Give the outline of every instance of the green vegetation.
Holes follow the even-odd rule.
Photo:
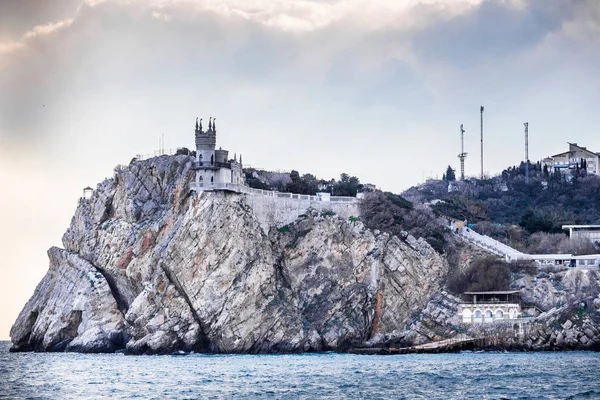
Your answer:
[[[600,224],[600,177],[586,174],[584,169],[574,171],[572,175],[550,174],[537,164],[530,164],[530,184],[525,183],[525,163],[519,166],[509,168],[500,175],[489,179],[474,179],[453,183],[455,191],[448,193],[448,181],[433,181],[410,189],[403,194],[406,198],[423,202],[442,200],[432,207],[444,215],[474,223],[482,221],[492,221],[498,223],[522,225],[529,233],[542,232],[555,233],[560,231],[560,226],[564,224]]]
[[[290,227],[288,226],[290,225],[285,225],[285,226],[278,228],[278,232],[283,233],[290,233],[291,231]]]
[[[454,168],[453,170],[449,164],[448,166],[445,173],[444,172],[442,180],[450,182],[451,181],[455,181],[456,179],[455,172]]]
[[[447,285],[448,289],[455,294],[461,294],[467,291],[485,291],[508,290],[510,285],[510,271],[509,264],[495,257],[488,257],[474,261],[466,270],[460,272],[456,271],[451,275],[448,276]]]
[[[293,193],[307,195],[314,195],[318,192],[322,192],[329,193],[335,196],[356,196],[357,193],[363,190],[363,186],[360,182],[359,178],[342,173],[339,180],[330,179],[329,181],[317,178],[311,174],[300,175],[299,171],[293,170],[289,173],[268,171],[263,171],[252,169],[244,169],[246,181],[250,187],[259,189]]]
[[[428,207],[420,205],[414,205],[401,196],[388,192],[375,191],[366,194],[360,205],[361,211],[361,217],[366,227],[383,231],[401,237],[405,236],[401,232],[407,232],[417,238],[422,236],[437,252],[446,253],[450,245],[448,238],[450,233],[438,219],[434,212]]]

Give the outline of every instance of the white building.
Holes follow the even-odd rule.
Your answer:
[[[492,322],[514,320],[522,317],[522,314],[519,297],[520,291],[487,291],[485,292],[465,292],[465,296],[472,296],[472,303],[462,303],[458,305],[458,314],[461,322],[465,324],[494,323]]]
[[[563,225],[562,228],[564,230],[568,230],[571,239],[576,238],[587,238],[594,242],[600,242],[600,225]]]
[[[216,150],[216,127],[215,120],[211,118],[209,121],[208,131],[204,132],[202,126],[202,119],[196,121],[195,137],[196,151],[196,161],[193,167],[196,172],[196,182],[191,188],[198,191],[227,190],[238,185],[245,185],[245,181],[242,170],[242,158],[240,154],[239,163],[235,154],[233,159],[229,159],[229,152],[220,148]]]
[[[600,175],[600,153],[596,153],[589,150],[585,147],[580,146],[576,143],[568,143],[569,147],[568,151],[551,156],[543,159],[542,164],[547,167],[547,168],[550,173],[557,171],[564,173],[575,170],[582,167],[582,161],[584,161],[586,166],[586,170],[588,174]]]

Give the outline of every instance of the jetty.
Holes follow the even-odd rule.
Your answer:
[[[375,355],[396,354],[425,353],[442,353],[457,352],[463,350],[470,350],[478,346],[485,345],[485,338],[475,338],[462,334],[452,338],[406,347],[393,347],[385,348],[381,347],[363,348],[355,348],[348,351],[353,354]]]

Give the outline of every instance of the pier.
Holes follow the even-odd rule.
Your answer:
[[[371,354],[375,355],[396,354],[425,353],[442,353],[455,352],[463,350],[470,350],[479,346],[483,347],[487,344],[485,338],[473,338],[469,336],[461,334],[449,339],[446,339],[407,347],[373,348],[356,348],[348,351],[353,354]]]

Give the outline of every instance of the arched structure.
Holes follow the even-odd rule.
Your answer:
[[[493,322],[493,314],[492,310],[488,309],[486,309],[484,315],[484,321],[485,323],[489,323]]]
[[[465,323],[472,323],[473,313],[468,309],[464,309],[462,315],[462,322]]]
[[[472,303],[462,303],[458,305],[459,320],[464,324],[493,323],[497,321],[514,320],[518,319],[522,316],[519,295],[520,291],[492,291],[488,292],[466,292],[465,296],[472,296]]]

